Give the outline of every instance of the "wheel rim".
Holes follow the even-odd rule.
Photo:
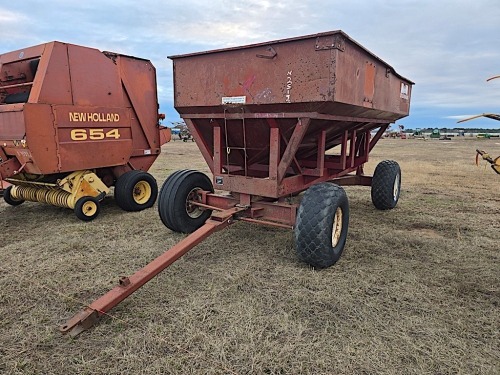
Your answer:
[[[96,202],[90,201],[86,201],[82,206],[82,212],[85,216],[90,217],[91,217],[96,214],[98,208]]]
[[[332,228],[332,247],[336,247],[340,240],[342,232],[342,222],[343,214],[342,210],[339,206],[336,210],[334,217]]]
[[[397,174],[394,182],[393,191],[393,200],[396,201],[398,197],[399,193],[399,186],[400,176],[401,175]]]
[[[187,213],[189,217],[194,219],[199,217],[203,214],[204,210],[199,206],[195,204],[193,204],[193,200],[194,201],[200,202],[200,198],[198,192],[201,188],[193,188],[188,194],[186,200],[186,213]]]
[[[133,197],[134,201],[138,204],[144,204],[148,202],[151,197],[152,193],[151,185],[145,181],[139,181],[139,182],[135,184],[133,191]]]

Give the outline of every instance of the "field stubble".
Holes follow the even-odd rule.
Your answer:
[[[371,205],[369,187],[347,187],[351,210],[349,233],[344,255],[334,267],[316,272],[296,259],[291,231],[238,223],[212,236],[121,304],[95,327],[74,339],[60,335],[55,327],[115,284],[119,276],[132,273],[184,237],[163,227],[155,208],[134,214],[121,211],[110,197],[105,200],[99,218],[89,224],[78,221],[70,210],[28,202],[16,208],[0,202],[0,374],[189,374],[309,374],[500,374],[500,293],[499,289],[500,177],[491,170],[473,166],[474,150],[479,147],[500,155],[500,146],[493,141],[468,139],[451,141],[381,140],[365,169],[370,174],[381,159],[398,160],[403,172],[402,197],[395,210],[380,212]],[[176,141],[166,145],[152,170],[160,185],[173,170],[190,168],[209,172],[195,144]]]

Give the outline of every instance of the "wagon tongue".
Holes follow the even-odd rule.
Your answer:
[[[93,326],[97,322],[100,315],[98,311],[88,307],[80,312],[70,319],[63,325],[58,328],[63,333],[69,333],[72,337],[76,336],[85,330]]]
[[[177,244],[159,256],[147,265],[129,277],[121,277],[117,286],[90,304],[90,305],[60,326],[59,329],[64,334],[68,333],[72,336],[75,336],[91,327],[97,322],[99,317],[106,314],[110,310],[169,266],[198,244],[214,233],[226,227],[234,222],[233,218],[238,213],[247,209],[246,207],[234,207],[223,211],[214,212],[204,225]]]

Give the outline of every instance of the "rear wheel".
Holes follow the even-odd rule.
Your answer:
[[[25,201],[21,199],[17,199],[13,198],[11,193],[13,186],[11,185],[6,188],[3,193],[4,201],[8,204],[12,206],[17,206],[23,203]]]
[[[116,183],[114,196],[119,207],[126,211],[140,211],[144,209],[152,207],[157,199],[158,191],[157,183],[153,176],[149,173],[137,170],[126,172],[126,173],[119,177]]]
[[[164,183],[160,190],[158,205],[159,215],[164,225],[173,231],[185,233],[192,233],[204,224],[211,214],[211,210],[208,210],[194,204],[195,201],[201,201],[200,190],[214,192],[210,179],[204,174],[200,172],[192,170],[180,170],[172,174]]]
[[[393,209],[397,204],[400,196],[401,180],[401,172],[399,164],[395,161],[390,160],[386,160],[379,163],[376,168],[372,179],[371,194],[372,202],[377,209],[384,210]]]
[[[78,199],[75,205],[74,211],[76,216],[83,221],[90,221],[96,218],[100,211],[100,204],[98,200],[94,197],[89,196],[85,196]]]
[[[347,237],[349,218],[349,208],[348,199],[344,189],[339,186],[332,183],[322,183],[313,186],[306,190],[298,210],[294,234],[297,254],[299,259],[316,268],[326,268],[336,263],[342,254]]]

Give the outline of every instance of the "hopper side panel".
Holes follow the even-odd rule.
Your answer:
[[[291,109],[293,104],[321,102],[332,99],[333,91],[331,79],[332,50],[316,51],[314,38],[284,43],[280,43],[269,46],[259,46],[239,50],[235,49],[220,52],[183,57],[174,60],[175,106],[182,114],[196,112],[192,107],[202,108],[206,111],[222,112],[225,104],[243,104],[248,108],[259,109],[263,106],[277,106],[282,112]],[[294,111],[300,110],[297,106]]]
[[[412,83],[395,74],[390,67],[354,43],[348,42],[344,52],[339,52],[336,66],[337,78],[335,102],[343,106],[342,114],[352,113],[363,117],[386,118],[393,121],[397,119],[408,115],[409,111],[410,92]],[[402,93],[402,84],[406,91]]]
[[[375,90],[374,84],[375,76],[378,72],[378,68],[375,63],[374,59],[367,55],[363,50],[356,48],[347,42],[345,51],[337,53],[336,75],[337,79],[335,100],[337,102],[360,107],[373,108],[373,98]]]

